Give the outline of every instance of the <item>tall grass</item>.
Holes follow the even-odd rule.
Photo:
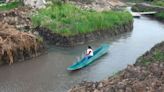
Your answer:
[[[59,5],[53,5],[48,7],[44,9],[38,10],[38,13],[32,16],[31,18],[34,25],[35,26],[40,26],[45,27],[51,30],[55,33],[58,33],[62,35],[67,36],[79,34],[83,34],[97,30],[104,29],[109,29],[113,27],[117,26],[130,21],[132,20],[132,16],[129,13],[125,12],[112,11],[100,12],[92,11],[82,10],[70,4],[63,4]]]
[[[5,4],[1,6],[0,7],[0,11],[5,11],[10,10],[16,8],[23,5],[22,4],[19,0],[14,1],[16,2],[12,2]]]

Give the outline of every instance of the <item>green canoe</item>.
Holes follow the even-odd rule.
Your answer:
[[[72,65],[67,68],[67,70],[76,70],[84,67],[90,64],[96,60],[97,59],[104,55],[104,54],[108,52],[109,45],[107,44],[102,44],[101,46],[94,51],[94,56],[93,56],[88,59],[86,59],[84,58],[78,61],[77,61]]]

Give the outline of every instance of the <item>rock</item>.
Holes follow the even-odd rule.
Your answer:
[[[132,92],[132,88],[128,87],[126,87],[125,92]]]
[[[94,90],[96,88],[96,84],[93,84],[92,88],[93,86]]]
[[[101,12],[101,11],[105,11],[112,10],[110,9],[117,7],[115,6],[120,7],[124,6],[126,5],[122,2],[118,0],[94,0],[89,3],[85,3],[85,1],[81,1],[81,2],[78,0],[75,1],[76,0],[72,0],[74,1],[76,2],[72,2],[72,3],[81,8],[84,9],[90,10],[91,9]]]
[[[44,8],[46,3],[46,1],[44,0],[23,0],[24,4],[25,5],[35,8]]]
[[[5,0],[6,3],[12,2],[16,0]]]
[[[46,1],[44,0],[37,0],[35,7],[38,8],[45,8]]]
[[[101,83],[103,82],[99,83],[98,88],[99,88],[103,87],[103,83]]]
[[[29,29],[27,30],[31,29],[32,25],[30,18],[27,17],[27,15],[30,11],[30,9],[26,8],[17,8],[19,9],[15,9],[8,12],[4,12],[0,13],[0,21],[2,21],[9,24],[14,26],[18,29],[20,30],[25,29]]]
[[[100,91],[96,89],[92,92],[100,92]]]

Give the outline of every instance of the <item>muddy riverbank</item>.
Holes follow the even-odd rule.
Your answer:
[[[24,9],[16,9],[6,12],[1,12],[0,15],[0,27],[1,25],[0,32],[0,63],[6,63],[11,64],[17,61],[22,61],[26,60],[30,58],[36,57],[40,55],[44,52],[45,48],[44,47],[43,42],[41,38],[35,35],[31,32],[30,33],[31,28],[31,24],[30,19],[25,15],[27,14],[29,10],[26,8],[27,9],[22,8]],[[23,32],[26,31],[28,32]]]
[[[100,39],[98,40],[102,39],[107,38],[118,35],[119,34],[132,31],[133,27],[133,21],[129,21],[128,23],[121,25],[116,25],[118,26],[111,28],[113,29],[101,30],[96,31],[89,33],[85,34],[81,34],[73,36],[62,36],[59,34],[53,33],[52,31],[45,28],[43,28],[37,27],[36,29],[43,38],[49,42],[55,44],[57,46],[62,46],[66,47],[73,46],[86,43],[97,40]]]
[[[48,7],[44,9],[41,9],[36,15],[32,16],[33,24],[35,25],[36,29],[43,38],[50,43],[52,43],[57,46],[69,47],[94,41],[99,39],[100,40],[106,38],[107,38],[118,35],[123,33],[132,31],[133,27],[133,21],[132,17],[129,12],[117,11],[112,11],[112,9],[117,9],[114,7],[120,7],[125,5],[124,3],[118,0],[105,0],[101,1],[97,0],[89,0],[91,1],[83,0],[72,0],[60,6],[56,5],[55,6],[56,8]],[[70,14],[66,13],[65,15],[65,11],[67,11],[67,9],[72,11],[69,11]],[[74,7],[73,10],[67,6],[69,6]],[[49,15],[45,15],[47,14],[44,12],[49,12]],[[54,11],[59,11],[59,14],[58,12]],[[54,14],[52,13],[50,12],[54,12]],[[89,3],[86,2],[91,2]],[[58,7],[63,7],[61,8]],[[46,21],[44,22],[41,21]]]
[[[164,7],[160,6],[151,5],[146,3],[139,3],[137,4],[132,7],[132,11],[139,12],[150,11],[163,12],[164,11]]]

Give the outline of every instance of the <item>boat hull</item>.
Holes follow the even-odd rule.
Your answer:
[[[108,44],[104,44],[102,45],[94,51],[94,56],[93,56],[88,59],[86,59],[84,58],[79,61],[77,61],[72,65],[67,68],[67,70],[75,70],[80,69],[87,66],[95,61],[102,56],[108,52],[109,46]]]

